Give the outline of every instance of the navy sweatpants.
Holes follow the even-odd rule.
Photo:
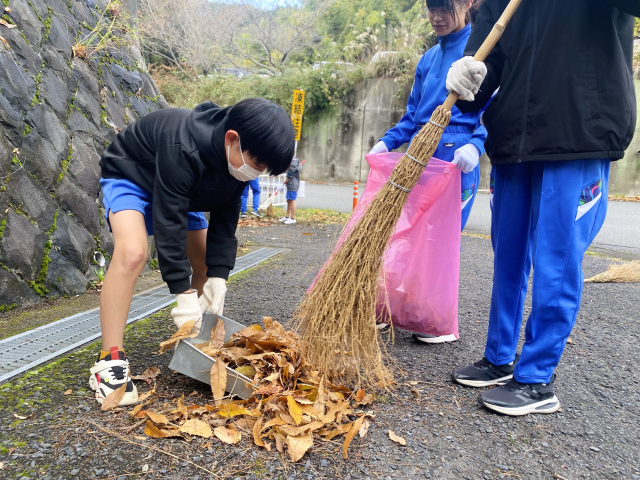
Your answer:
[[[583,284],[582,260],[587,249],[602,226],[606,216],[610,159],[591,159],[568,161],[520,163],[494,166],[491,171],[492,213],[491,236],[494,253],[494,274],[490,316],[485,355],[492,364],[503,365],[515,359],[531,265],[533,267],[532,310],[526,324],[525,342],[513,377],[521,383],[548,383],[557,365],[575,321],[580,304]]]
[[[441,160],[449,162],[453,161],[455,150],[467,144],[471,139],[472,131],[462,126],[450,125],[445,130],[438,146],[433,156]],[[468,173],[461,173],[461,231],[464,229],[470,214],[477,192],[478,187],[480,180],[480,166],[478,166]]]

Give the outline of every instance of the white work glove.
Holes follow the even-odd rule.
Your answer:
[[[389,151],[386,145],[383,141],[379,141],[371,150],[369,153],[370,154],[386,153]]]
[[[188,321],[192,320],[196,320],[195,328],[200,331],[202,320],[202,314],[198,298],[198,293],[195,291],[191,293],[187,293],[177,294],[176,297],[177,306],[171,310],[171,315],[176,326],[179,328]]]
[[[446,84],[446,90],[458,93],[461,99],[469,101],[473,101],[486,75],[487,71],[485,64],[475,60],[470,56],[466,56],[453,63],[447,75]]]
[[[203,288],[203,294],[200,296],[199,301],[200,309],[202,313],[209,311],[222,316],[223,312],[225,295],[227,290],[225,279],[214,277],[208,279]]]
[[[477,147],[472,144],[467,144],[454,151],[454,157],[452,164],[456,165],[456,168],[464,173],[469,173],[478,165],[479,161],[480,153]]]

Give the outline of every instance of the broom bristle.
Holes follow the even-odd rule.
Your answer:
[[[275,216],[273,204],[269,204],[268,209],[267,207],[266,213],[268,217],[272,217]]]
[[[391,183],[392,182],[410,191],[419,179],[425,167],[408,156],[413,157],[425,165],[435,151],[444,129],[449,122],[451,111],[439,106],[432,115],[432,123],[427,123],[413,140],[407,153],[400,159],[390,178],[368,205],[360,220],[346,234],[346,238],[336,249],[323,267],[309,293],[294,313],[293,320],[300,333],[301,348],[306,360],[330,378],[372,386],[386,386],[392,382],[393,376],[386,360],[386,351],[376,328],[376,306],[383,261],[383,256],[409,194]]]
[[[619,264],[611,264],[607,271],[594,276],[588,279],[584,280],[584,282],[598,283],[603,283],[610,282],[615,283],[640,282],[640,260],[635,260],[635,261]]]

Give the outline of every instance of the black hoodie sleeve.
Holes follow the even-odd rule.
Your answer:
[[[234,268],[237,251],[237,239],[235,235],[238,221],[241,203],[241,195],[246,185],[244,182],[239,184],[236,190],[227,204],[223,207],[211,211],[207,236],[206,262],[208,268],[207,277],[218,277],[227,280],[231,269]]]
[[[153,196],[153,206],[152,213],[155,244],[158,253],[159,265],[163,279],[168,285],[171,293],[175,294],[184,292],[191,288],[190,278],[191,272],[190,263],[187,256],[187,243],[189,196],[202,169],[198,161],[186,152],[181,145],[163,145],[158,150],[156,158],[156,172]]]
[[[610,4],[615,7],[622,12],[627,13],[636,17],[640,17],[640,0],[608,0]]]
[[[501,49],[501,44],[499,40],[498,42],[487,57],[484,62],[487,68],[487,74],[480,88],[473,101],[457,100],[456,105],[462,113],[474,112],[482,109],[490,99],[493,93],[499,86],[504,64],[504,55]],[[480,8],[465,49],[464,56],[473,56],[479,49],[481,45],[487,37],[502,13],[500,2],[485,2]]]

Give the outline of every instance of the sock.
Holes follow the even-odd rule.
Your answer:
[[[111,350],[107,351],[101,350],[99,358],[99,360],[101,360],[111,353],[112,359],[117,359],[118,357],[117,353],[120,351],[124,353],[124,348],[112,347],[111,346]]]

